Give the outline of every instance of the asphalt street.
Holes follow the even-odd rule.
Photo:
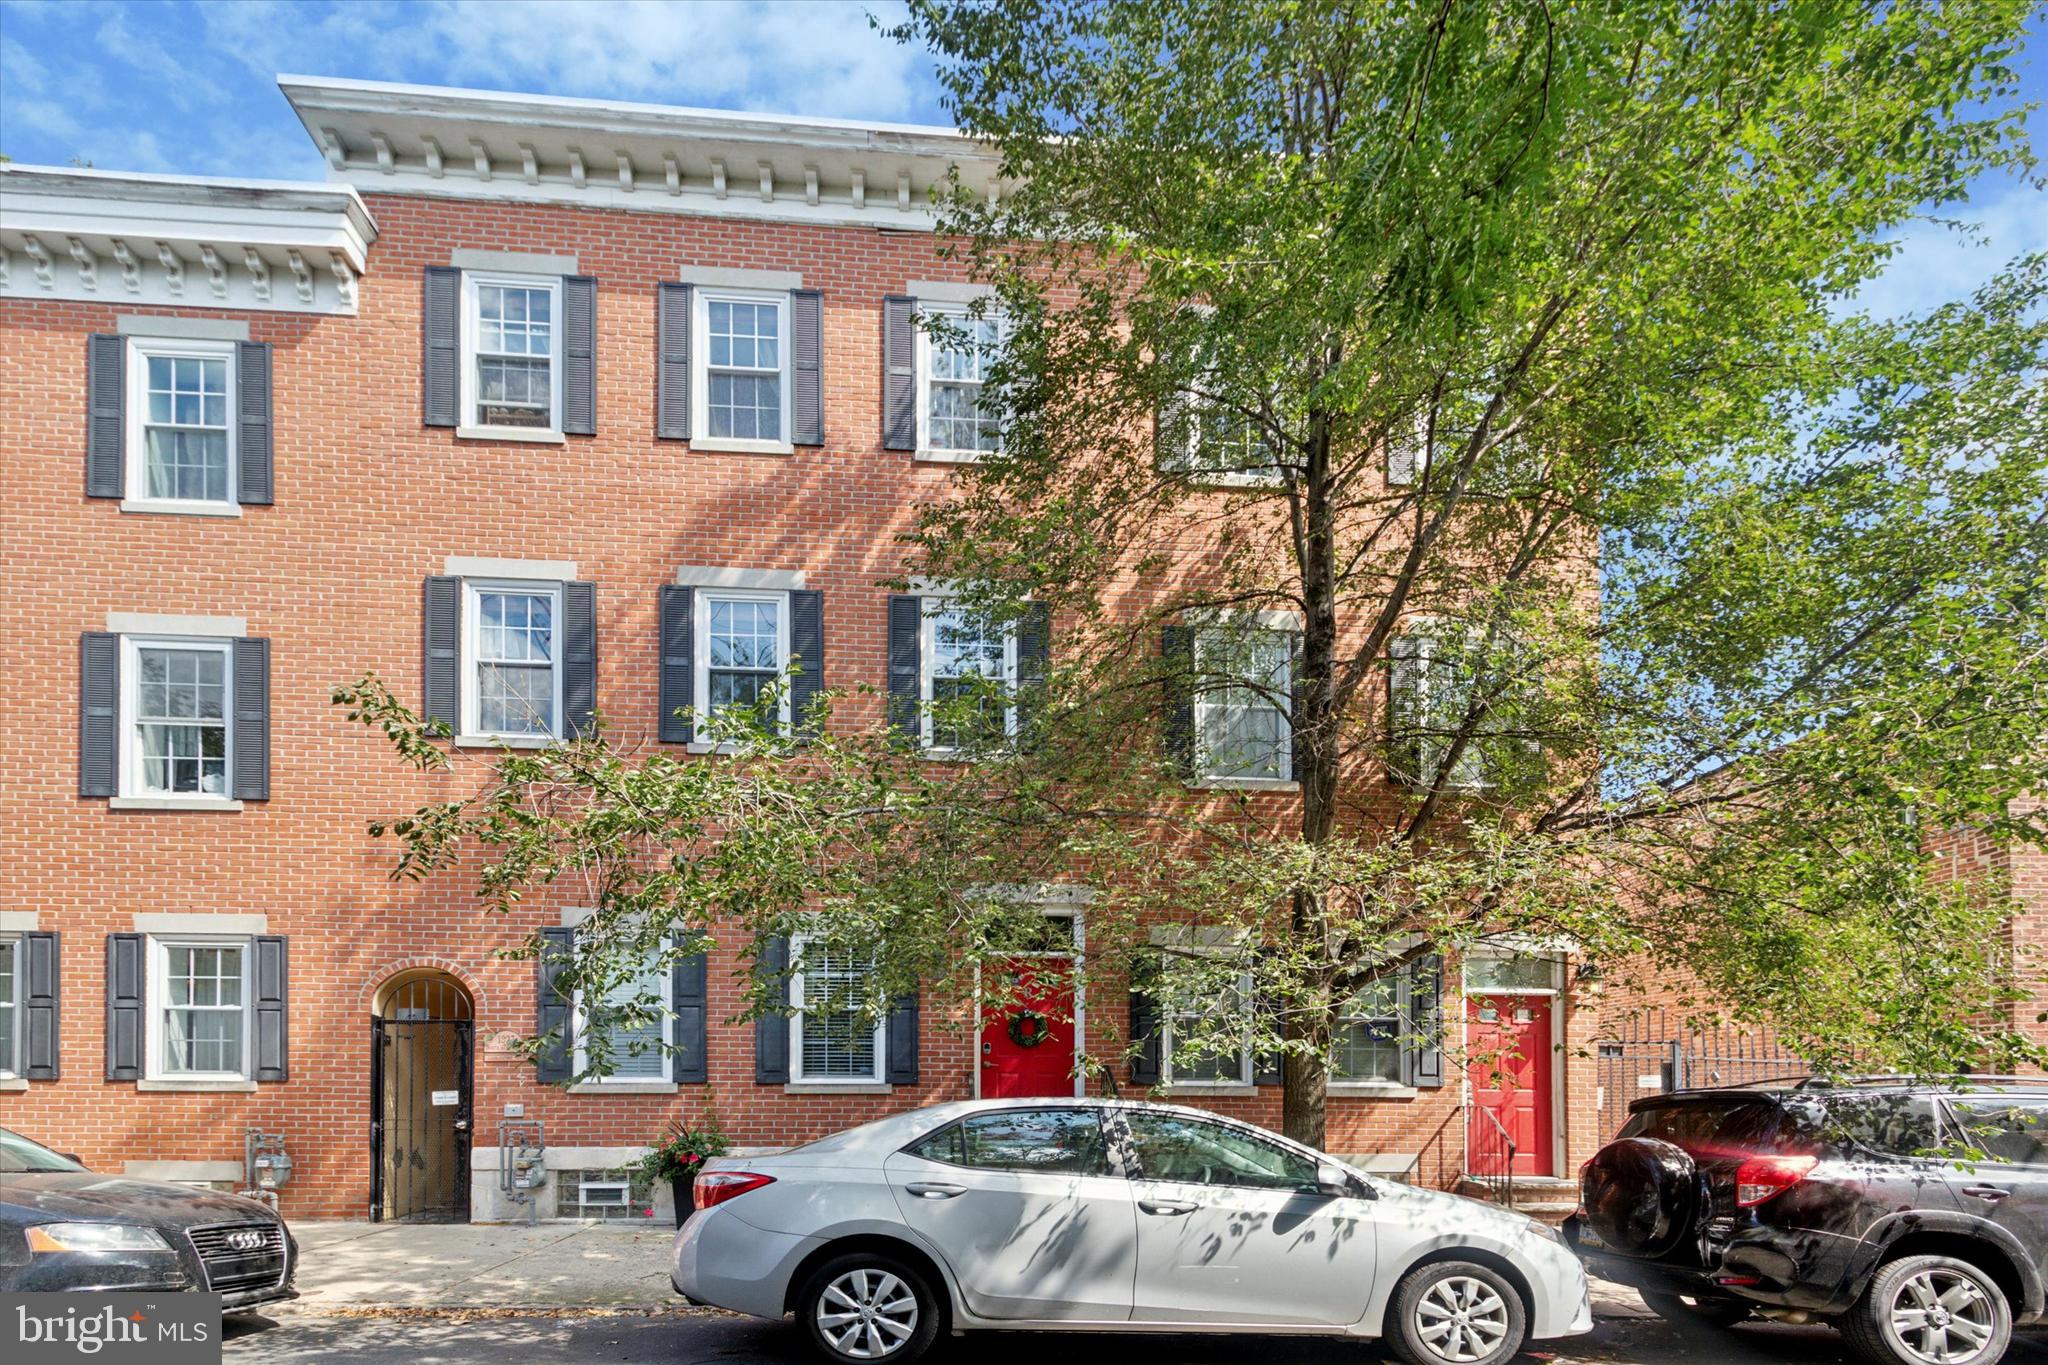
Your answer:
[[[235,1365],[275,1362],[348,1361],[376,1365],[524,1365],[528,1362],[722,1362],[728,1365],[815,1365],[816,1358],[791,1322],[767,1323],[715,1313],[686,1310],[563,1316],[447,1312],[351,1316],[280,1311],[274,1318],[229,1319],[224,1358]],[[1300,1339],[1020,1334],[979,1335],[942,1341],[929,1360],[938,1365],[1041,1365],[1055,1352],[1063,1365],[1368,1365],[1384,1357],[1370,1345]],[[1837,1335],[1827,1328],[1748,1325],[1732,1331],[1685,1335],[1654,1319],[1602,1319],[1594,1334],[1532,1349],[1523,1359],[1566,1365],[1698,1365],[1795,1365],[1846,1360]],[[2006,1359],[2012,1365],[2048,1365],[2048,1335],[2019,1339]]]

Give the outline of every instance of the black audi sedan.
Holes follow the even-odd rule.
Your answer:
[[[282,1219],[263,1203],[174,1184],[101,1175],[12,1131],[0,1129],[0,1291],[31,1292],[78,1290],[218,1292],[228,1313],[298,1296],[292,1285],[298,1250]]]

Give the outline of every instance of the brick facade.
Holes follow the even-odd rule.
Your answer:
[[[292,1217],[362,1216],[369,1200],[369,1020],[379,986],[407,968],[436,966],[475,997],[474,1113],[480,1149],[507,1104],[522,1105],[556,1147],[631,1148],[710,1105],[738,1145],[786,1145],[904,1107],[971,1096],[976,1063],[971,1036],[938,1027],[955,1002],[925,1001],[919,1084],[884,1094],[791,1094],[753,1081],[753,1026],[724,1023],[742,1007],[737,953],[722,947],[710,966],[709,1084],[662,1095],[578,1095],[542,1085],[501,1040],[533,1030],[534,965],[493,959],[562,910],[536,898],[510,921],[485,917],[464,877],[392,881],[394,846],[369,839],[365,821],[455,793],[468,775],[416,776],[328,701],[332,688],[372,669],[414,699],[421,679],[421,583],[453,554],[571,562],[597,589],[600,706],[625,739],[650,738],[657,714],[657,591],[683,564],[801,571],[824,596],[828,687],[883,684],[885,590],[915,503],[944,492],[952,470],[881,448],[882,299],[916,281],[961,279],[927,231],[363,189],[376,231],[352,316],[206,306],[197,264],[181,306],[127,301],[108,276],[103,299],[38,298],[26,279],[0,297],[0,417],[10,469],[0,547],[11,589],[0,609],[12,688],[4,720],[13,773],[0,788],[0,926],[61,933],[60,1076],[0,1088],[0,1121],[114,1172],[133,1161],[240,1161],[245,1127],[283,1132],[297,1168],[282,1205]],[[104,629],[108,612],[233,615],[271,643],[271,796],[234,812],[125,810],[79,796],[80,635]],[[125,513],[115,500],[83,497],[86,338],[147,314],[239,320],[274,349],[275,502],[229,518]],[[421,424],[421,272],[465,249],[571,256],[597,282],[596,435],[546,445],[473,440]],[[163,1093],[105,1079],[106,936],[131,931],[137,914],[253,914],[290,943],[290,1079],[234,1091]],[[686,266],[798,272],[823,298],[825,444],[786,455],[720,454],[654,438],[656,287]],[[1398,1099],[1332,1098],[1331,1150],[1412,1157],[1417,1181],[1453,1184],[1464,1165],[1462,1091],[1454,1067],[1449,1085]],[[1591,1150],[1590,1012],[1568,1005],[1561,1068],[1571,1163]],[[1278,1087],[1192,1101],[1277,1126]],[[1089,1003],[1094,1017],[1122,1020],[1120,1001]]]

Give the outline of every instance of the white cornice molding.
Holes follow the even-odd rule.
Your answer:
[[[284,75],[277,83],[328,162],[330,177],[367,192],[568,204],[756,219],[929,230],[936,224],[930,195],[954,174],[978,193],[996,193],[999,158],[988,146],[949,128],[788,117],[644,104]],[[468,147],[471,157],[443,157],[443,148]],[[896,193],[867,194],[869,185],[893,186]]]
[[[356,311],[356,280],[364,271],[377,226],[357,192],[344,185],[121,174],[74,168],[0,165],[0,296],[350,315]],[[273,288],[273,274],[290,277],[292,288]],[[17,252],[31,265],[26,272],[11,268]]]

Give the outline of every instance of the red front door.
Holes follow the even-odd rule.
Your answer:
[[[1503,996],[1469,997],[1467,1039],[1474,1112],[1469,1119],[1467,1168],[1475,1175],[1500,1175],[1509,1162],[1493,1118],[1513,1141],[1512,1174],[1530,1176],[1554,1175],[1552,1093],[1553,1063],[1550,996]]]
[[[1002,973],[1000,988],[987,990],[980,1041],[981,1095],[987,1098],[1072,1096],[1074,1092],[1074,1000],[1072,982],[1063,959],[1015,958],[986,971]]]

